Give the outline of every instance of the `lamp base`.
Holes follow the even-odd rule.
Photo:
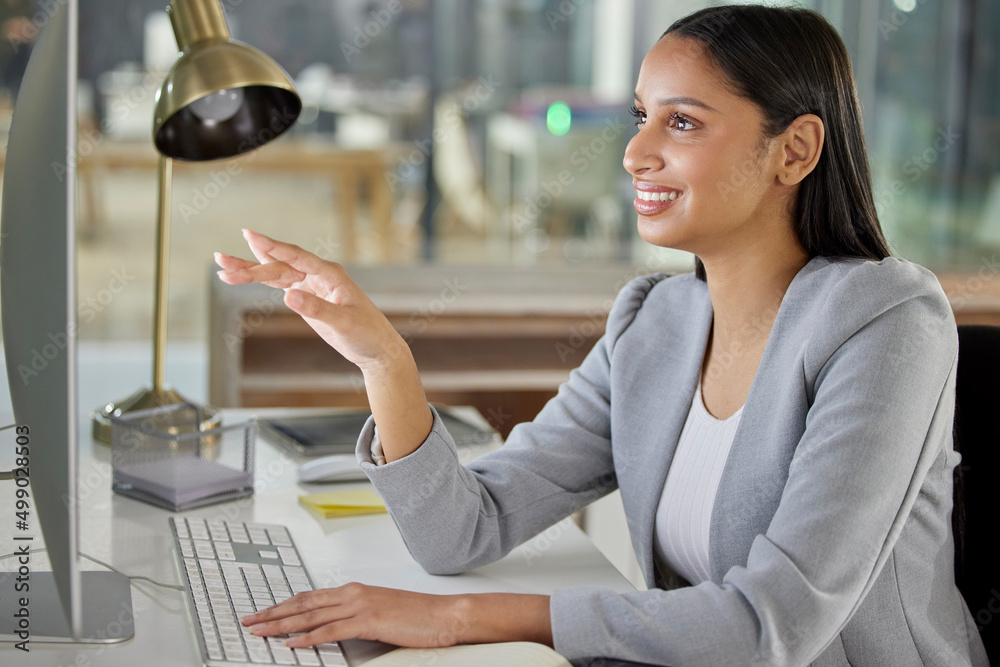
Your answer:
[[[105,444],[111,444],[111,416],[119,417],[128,413],[158,407],[180,403],[189,403],[197,405],[171,388],[167,387],[157,389],[146,387],[120,401],[109,403],[102,408],[91,412],[92,434],[94,439]],[[199,429],[206,430],[217,427],[221,424],[221,415],[215,407],[198,405],[202,418]]]

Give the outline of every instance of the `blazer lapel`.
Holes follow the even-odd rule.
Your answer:
[[[698,282],[689,290],[674,290],[669,304],[656,303],[654,316],[658,321],[652,326],[644,322],[643,332],[656,331],[654,336],[623,336],[615,350],[616,371],[614,375],[620,387],[613,387],[613,413],[621,415],[615,424],[616,465],[623,502],[634,547],[648,586],[654,586],[653,541],[655,515],[668,470],[697,385],[712,320],[712,308],[705,284]]]

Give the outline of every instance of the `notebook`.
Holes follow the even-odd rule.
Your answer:
[[[281,445],[297,456],[325,456],[339,454],[353,454],[361,431],[371,413],[365,410],[358,410],[286,417],[265,417],[258,420],[262,433],[269,440]],[[460,448],[482,445],[500,445],[500,439],[496,431],[467,421],[440,406],[435,406],[446,428]]]

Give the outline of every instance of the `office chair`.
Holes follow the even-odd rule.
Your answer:
[[[956,545],[955,571],[957,584],[978,626],[991,664],[1000,666],[1000,570],[993,544],[996,535],[997,479],[1000,468],[1000,327],[964,325],[958,327],[959,341],[959,358],[957,371],[955,429],[956,447],[962,454],[961,465],[956,469],[955,508],[952,518]]]

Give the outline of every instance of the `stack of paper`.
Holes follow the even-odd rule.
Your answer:
[[[357,490],[317,493],[299,496],[300,503],[321,518],[330,518],[381,513],[386,513],[386,509],[383,501],[377,494],[367,488]]]
[[[252,472],[236,469],[194,456],[178,456],[149,461],[119,465],[114,468],[113,477],[114,488],[125,493],[133,490],[159,498],[176,508],[181,508],[193,502],[213,496],[241,491],[251,491],[253,487]]]

